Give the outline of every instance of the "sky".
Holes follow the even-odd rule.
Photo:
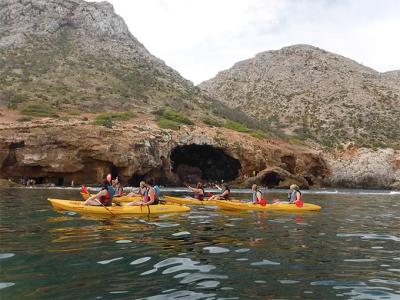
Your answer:
[[[275,50],[295,44],[309,44],[347,57],[381,72],[400,69],[400,0],[107,0],[113,4],[115,10],[126,22],[130,31],[151,53],[164,61],[168,65],[178,71],[181,75],[197,84],[213,77],[220,71],[230,68],[236,62],[253,57],[257,53],[270,50]]]

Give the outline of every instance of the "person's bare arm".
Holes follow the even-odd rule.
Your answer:
[[[226,190],[221,194],[220,195],[221,197],[225,197],[225,196],[229,195],[229,191],[227,190]]]
[[[155,192],[154,189],[152,189],[149,191],[149,195],[148,195],[150,199],[151,200],[147,202],[146,205],[150,205],[154,203],[156,198]]]

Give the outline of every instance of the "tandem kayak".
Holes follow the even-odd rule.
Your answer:
[[[200,200],[193,198],[174,197],[172,196],[164,196],[163,199],[164,200],[170,203],[182,204],[187,205],[217,205],[216,201],[212,200]]]
[[[133,197],[124,196],[116,197],[114,195],[113,199],[113,202],[132,202],[139,201],[143,199],[143,196],[131,196]],[[82,192],[80,193],[84,200],[86,200],[91,196],[87,193],[82,193]]]
[[[49,198],[48,200],[52,205],[56,209],[61,210],[72,211],[80,213],[92,214],[111,215],[128,215],[141,214],[145,215],[150,214],[155,214],[178,213],[191,211],[189,207],[180,205],[165,205],[157,204],[159,205],[139,206],[107,206],[107,208],[103,206],[85,206],[82,201],[81,201],[54,199]]]
[[[240,202],[225,201],[217,200],[218,204],[217,205],[223,209],[230,210],[263,211],[276,211],[297,212],[316,211],[320,211],[321,207],[320,206],[308,203],[303,203],[305,204],[301,207],[296,206],[298,205],[285,203],[272,204],[268,204],[264,206],[257,204],[250,203]]]
[[[220,206],[221,201],[222,202],[229,202],[238,203],[241,201],[236,199],[226,200],[200,200],[193,198],[171,197],[173,196],[164,196],[163,198],[166,202],[187,205],[203,205],[216,206]]]

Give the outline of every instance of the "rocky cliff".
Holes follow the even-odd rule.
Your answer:
[[[118,122],[112,129],[91,125],[86,121],[71,121],[65,122],[49,120],[6,126],[0,126],[0,169],[1,177],[17,180],[22,177],[31,177],[42,183],[69,184],[73,180],[75,184],[84,183],[99,183],[109,171],[126,183],[136,184],[144,178],[155,179],[161,184],[174,185],[182,185],[184,181],[191,182],[201,181],[210,182],[224,180],[240,185],[248,186],[255,182],[264,186],[275,187],[287,187],[293,182],[305,187],[317,187],[330,173],[320,152],[305,147],[272,140],[260,140],[245,133],[234,132],[229,129],[203,126],[183,126],[179,131],[159,129],[155,123],[144,119],[128,122]]]
[[[389,147],[400,148],[400,128],[398,121],[400,117],[400,79],[398,71],[380,73],[342,56],[308,45],[295,45],[275,51],[269,51],[258,54],[253,58],[236,63],[231,69],[219,72],[216,77],[204,82],[199,85],[206,92],[233,108],[240,109],[259,121],[261,125],[274,134],[293,136],[302,140],[313,141],[330,148],[334,147],[341,143],[352,141],[361,146]]]

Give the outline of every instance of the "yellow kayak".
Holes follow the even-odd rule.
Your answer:
[[[116,215],[151,214],[157,214],[176,213],[187,212],[191,209],[189,207],[180,205],[165,205],[157,204],[159,205],[139,206],[109,206],[106,208],[103,206],[85,206],[82,201],[69,200],[53,199],[48,199],[52,205],[56,209],[61,210],[72,211],[82,213],[91,214],[112,215]]]
[[[193,198],[174,197],[170,196],[164,196],[163,199],[168,202],[171,203],[191,205],[217,205],[217,202],[213,200],[203,200],[203,201]]]
[[[285,203],[275,204],[268,204],[264,206],[257,204],[242,202],[222,201],[218,200],[218,206],[224,209],[229,210],[241,210],[264,211],[276,211],[297,212],[316,211],[320,211],[321,207],[320,206],[308,203],[303,203],[305,204],[301,207],[296,206],[298,205]]]
[[[113,202],[130,202],[139,201],[143,199],[143,196],[134,196],[130,197],[126,196],[122,196],[118,197],[113,197]],[[80,193],[84,200],[86,200],[88,199],[90,195],[87,193],[82,193],[82,192]]]
[[[181,204],[186,205],[202,205],[219,206],[221,202],[226,202],[228,201],[216,200],[203,200],[203,201],[193,198],[171,197],[173,196],[164,196],[163,199],[168,202],[171,203]],[[235,199],[228,200],[235,203],[241,201],[236,199]]]

